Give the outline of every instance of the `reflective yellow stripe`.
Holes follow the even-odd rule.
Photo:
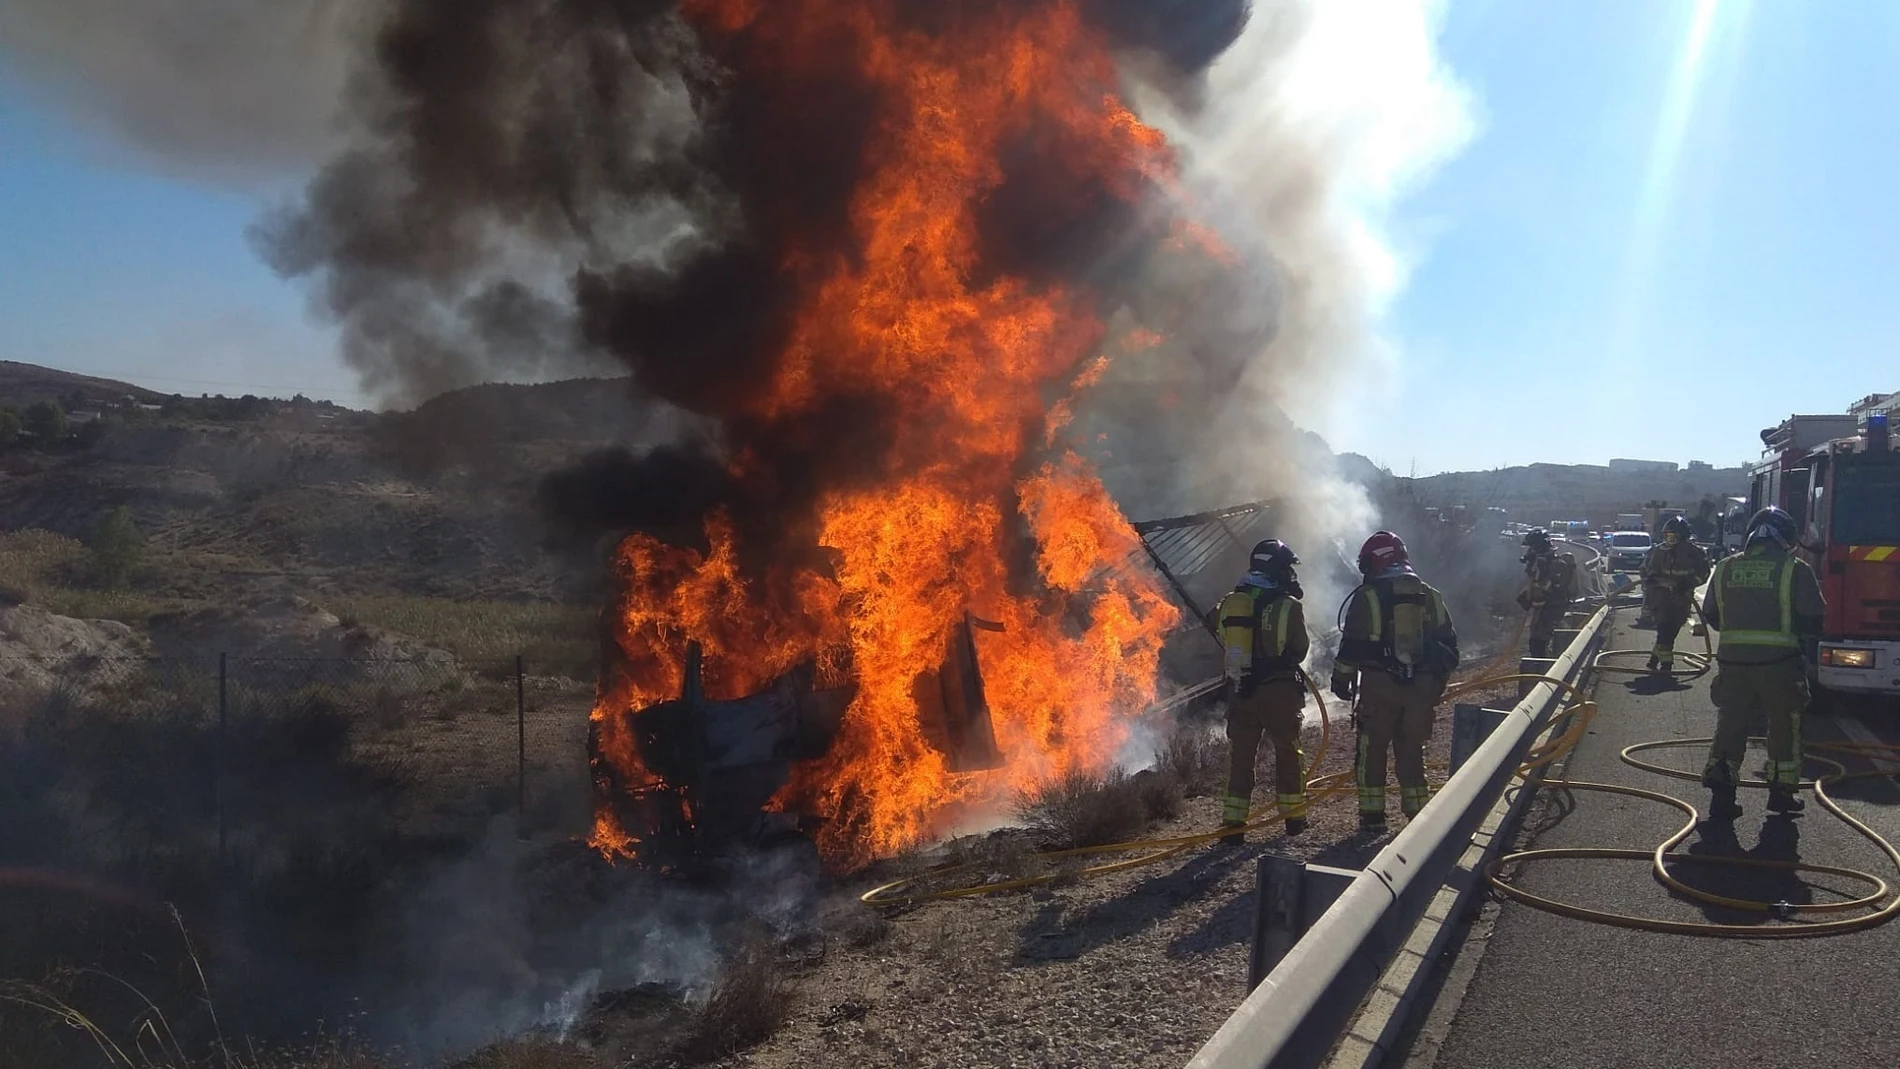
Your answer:
[[[1864,559],[1871,562],[1877,562],[1886,560],[1900,551],[1900,547],[1886,546],[1888,547],[1872,547],[1867,550]]]
[[[1383,615],[1376,587],[1368,584],[1364,590],[1371,623],[1368,638],[1372,641],[1381,641],[1383,633]]]
[[[1268,657],[1280,657],[1287,646],[1289,628],[1291,598],[1282,598],[1278,600],[1273,620],[1273,631]]]

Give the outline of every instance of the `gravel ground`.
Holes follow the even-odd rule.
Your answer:
[[[855,901],[876,879],[841,888],[827,908],[830,920],[823,956],[795,972],[792,1019],[772,1040],[719,1065],[795,1069],[822,1066],[1043,1068],[1115,1066],[1179,1068],[1245,997],[1256,857],[1269,850],[1357,868],[1388,839],[1359,835],[1349,794],[1318,804],[1308,833],[1291,841],[1271,826],[1256,830],[1242,849],[1196,846],[1157,863],[1099,877],[988,896],[927,903],[879,914]],[[1153,827],[1151,838],[1211,828],[1219,816],[1217,797],[1190,798],[1180,819]],[[1338,731],[1321,773],[1348,769],[1352,731]],[[1448,745],[1447,704],[1428,754],[1441,778]],[[1393,830],[1402,826],[1393,791]],[[1309,731],[1306,749],[1312,754],[1318,732]]]

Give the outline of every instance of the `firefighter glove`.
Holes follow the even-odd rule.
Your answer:
[[[1341,700],[1350,702],[1354,699],[1356,690],[1356,682],[1354,674],[1335,672],[1332,677],[1330,689],[1333,695]]]

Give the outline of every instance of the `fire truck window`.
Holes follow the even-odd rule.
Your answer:
[[[1844,545],[1900,545],[1900,464],[1880,463],[1871,465],[1841,464],[1835,474],[1836,504],[1831,535],[1834,543]]]
[[[1787,470],[1784,475],[1783,488],[1785,507],[1791,514],[1798,529],[1805,529],[1807,525],[1809,468]]]
[[[1826,482],[1822,480],[1821,474],[1817,472],[1817,481],[1812,491],[1807,528],[1807,541],[1820,545],[1824,540],[1824,530],[1827,514]]]

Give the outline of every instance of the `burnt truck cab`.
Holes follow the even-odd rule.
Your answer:
[[[1885,414],[1869,415],[1864,433],[1835,439],[1816,447],[1784,474],[1790,488],[1800,486],[1800,493],[1787,498],[1802,531],[1799,553],[1815,570],[1827,603],[1822,638],[1809,653],[1816,683],[1828,690],[1847,693],[1900,696],[1900,452],[1896,452]]]

